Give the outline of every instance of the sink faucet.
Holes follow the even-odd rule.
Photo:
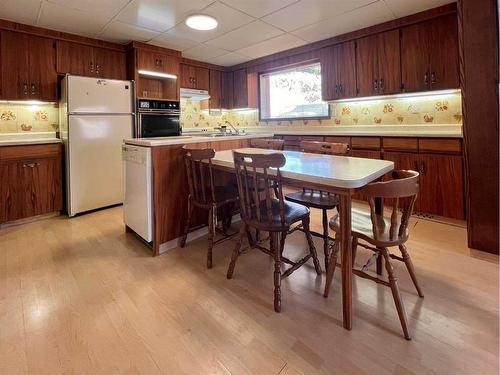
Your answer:
[[[233,126],[230,122],[226,120],[225,123],[229,125],[231,127],[232,131],[234,131],[235,134],[240,134],[240,131]]]

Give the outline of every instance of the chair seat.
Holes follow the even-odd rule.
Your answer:
[[[267,210],[266,201],[261,201],[260,208],[262,220],[260,223],[256,220],[248,220],[248,224],[253,227],[266,231],[276,231],[287,230],[290,226],[292,224],[307,218],[310,212],[308,208],[302,205],[291,202],[284,201],[284,214],[285,224],[282,226],[280,215],[279,200],[274,198],[271,202],[272,217],[270,222],[267,219]]]
[[[352,220],[352,235],[362,239],[375,246],[385,247],[396,246],[405,241],[408,237],[408,229],[400,238],[398,236],[399,224],[396,228],[393,234],[390,233],[391,223],[390,219],[377,215],[376,219],[378,230],[374,235],[372,223],[369,211],[353,208],[351,212]],[[329,227],[337,233],[340,233],[340,223],[339,216],[338,214],[330,219]]]
[[[292,202],[307,206],[307,207],[321,209],[332,209],[338,206],[339,202],[338,197],[335,195],[317,191],[311,190],[306,190],[286,194],[285,197],[286,200]]]

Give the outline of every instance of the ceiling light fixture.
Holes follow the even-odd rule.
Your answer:
[[[217,20],[213,17],[206,15],[200,14],[196,14],[188,17],[185,22],[187,26],[193,29],[198,30],[205,31],[215,29],[218,25]]]

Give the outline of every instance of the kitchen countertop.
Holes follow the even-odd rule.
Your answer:
[[[61,143],[61,139],[57,138],[56,132],[39,132],[33,133],[6,133],[0,134],[0,146],[26,145],[37,144],[42,144]]]
[[[357,125],[355,126],[343,125],[337,126],[322,126],[300,127],[284,127],[281,129],[275,127],[269,131],[276,135],[307,135],[330,136],[373,136],[396,137],[428,137],[459,138],[463,137],[461,125],[389,125],[367,126]],[[257,127],[246,130],[251,134],[253,132],[260,132],[264,131],[263,127]]]
[[[212,142],[234,140],[238,140],[256,138],[274,137],[272,132],[267,132],[265,133],[257,133],[234,136],[210,136],[207,134],[206,136],[200,135],[189,135],[166,137],[142,138],[124,139],[124,143],[127,144],[139,146],[150,147],[172,145],[176,145],[193,143]]]

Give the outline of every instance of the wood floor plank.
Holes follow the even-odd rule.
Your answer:
[[[410,239],[407,243],[425,298],[419,298],[404,265],[396,262],[395,267],[414,340],[404,341],[390,290],[367,280],[354,278],[353,287],[354,324],[352,332],[342,328],[340,272],[336,273],[329,299],[322,298],[325,277],[316,275],[312,264],[307,264],[282,282],[283,311],[279,315],[273,312],[272,258],[257,251],[249,251],[238,259],[233,279],[227,280],[225,276],[234,241],[225,242],[215,248],[213,270],[205,269],[206,238],[198,239],[183,249],[177,248],[153,259],[148,248],[133,235],[124,233],[121,208],[117,207],[73,218],[58,217],[0,230],[0,374],[278,374],[283,375],[349,373],[358,374],[429,374],[433,373],[474,374],[498,374],[499,324],[498,257],[487,256],[467,248],[466,231],[462,223],[445,224],[412,217]],[[296,259],[305,250],[306,242],[302,233],[296,232],[287,239],[286,255]],[[312,228],[321,231],[321,213],[312,211]],[[361,267],[371,254],[359,248],[356,265]],[[321,249],[322,239],[315,239],[316,246]]]

